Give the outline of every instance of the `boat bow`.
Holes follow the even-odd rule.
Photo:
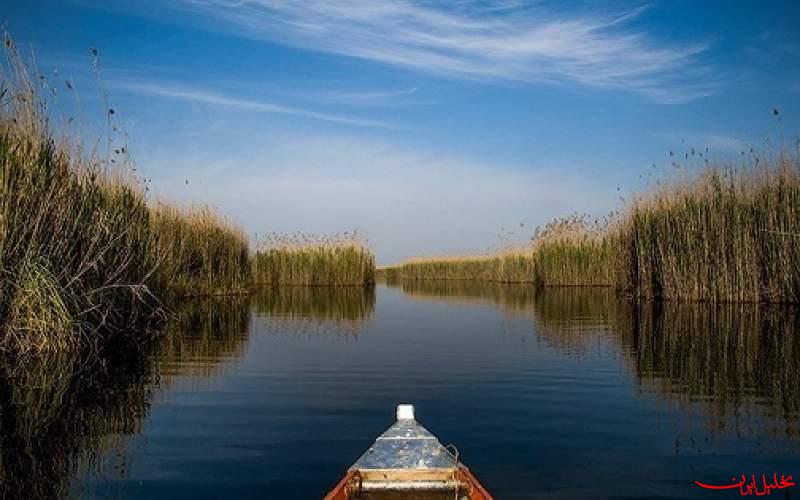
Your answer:
[[[375,441],[353,465],[337,486],[326,496],[324,500],[373,499],[437,499],[492,500],[490,496],[464,465],[459,462],[456,454],[449,451],[434,435],[415,420],[413,405],[398,405],[397,421]]]

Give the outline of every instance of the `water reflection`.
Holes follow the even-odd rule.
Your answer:
[[[344,287],[340,288],[320,287],[281,287],[263,290],[255,296],[254,305],[255,314],[258,318],[258,330],[273,334],[284,333],[306,335],[340,335],[355,338],[367,328],[375,307],[375,287]]]
[[[153,378],[152,359],[137,349],[123,357],[105,356],[87,365],[81,365],[74,359],[61,356],[33,359],[23,364],[4,363],[0,368],[0,407],[2,414],[0,433],[0,486],[4,498],[63,498],[69,494],[71,477],[95,467],[94,457],[103,452],[124,447],[123,435],[139,432],[150,405]]]
[[[766,430],[773,434],[798,436],[800,411],[800,388],[797,383],[800,372],[800,316],[795,309],[747,304],[706,305],[668,303],[661,305],[643,305],[633,316],[629,332],[623,332],[622,339],[631,346],[630,355],[634,356],[636,373],[644,391],[657,393],[683,404],[701,404],[707,408],[712,428],[722,430],[730,427],[738,433]],[[777,418],[770,429],[745,428],[751,413]]]
[[[178,309],[163,338],[158,341],[145,341],[137,345],[111,346],[100,352],[32,358],[22,362],[6,360],[0,366],[0,498],[61,498],[82,495],[81,486],[72,479],[85,475],[125,477],[128,471],[126,448],[127,436],[139,434],[157,393],[169,387],[181,376],[213,375],[224,362],[242,356],[249,328],[249,303],[246,299],[216,300],[186,302]]]
[[[618,356],[630,347],[620,333],[625,331],[629,324],[633,309],[628,303],[618,299],[610,288],[555,287],[538,291],[532,301],[534,332],[538,341],[545,345],[558,349],[566,355],[583,357],[600,353]]]
[[[104,497],[117,486],[122,496],[193,496],[198,493],[251,497],[270,487],[289,496],[311,497],[324,491],[386,423],[384,417],[401,397],[421,403],[431,424],[447,440],[455,441],[500,497],[518,498],[535,482],[540,489],[581,467],[592,479],[609,478],[608,495],[629,496],[641,490],[667,497],[686,491],[679,481],[696,479],[686,463],[663,454],[663,442],[702,441],[715,432],[723,438],[708,447],[733,442],[730,460],[738,467],[752,447],[782,445],[774,460],[797,460],[792,448],[800,420],[800,356],[799,317],[795,310],[750,305],[634,304],[620,300],[608,289],[550,288],[538,292],[526,285],[490,285],[459,281],[402,282],[393,290],[381,289],[377,304],[375,289],[282,288],[247,297],[186,302],[178,311],[167,335],[156,343],[99,353],[85,359],[56,357],[20,364],[0,363],[0,498],[62,498],[69,495]],[[628,465],[635,459],[664,474],[654,487],[650,477],[628,477]],[[699,414],[703,432],[685,432],[684,417]],[[585,490],[563,492],[563,497],[604,495],[588,481]],[[497,313],[511,324],[512,335],[503,335]],[[728,462],[711,472],[728,474]],[[648,440],[639,448],[625,441]],[[310,480],[305,470],[321,471]],[[150,489],[136,489],[141,478]],[[662,493],[664,483],[676,488]],[[759,440],[765,434],[777,440]]]
[[[504,313],[517,318],[522,315],[531,319],[536,340],[569,356],[584,357],[601,355],[618,357],[632,369],[642,393],[653,394],[684,406],[702,406],[713,431],[731,429],[739,433],[797,436],[800,431],[800,343],[800,313],[794,308],[748,304],[647,303],[635,304],[619,299],[610,288],[555,287],[539,290],[527,285],[508,285],[462,281],[421,281],[398,281],[393,285],[415,299],[463,303],[483,302],[495,304]],[[767,426],[761,417],[773,419]]]
[[[522,312],[529,311],[536,293],[536,289],[530,285],[490,283],[461,280],[397,280],[392,282],[387,281],[387,285],[400,288],[408,297],[423,300],[443,301],[464,304],[484,302],[496,304],[508,312]]]
[[[220,369],[244,355],[250,333],[251,315],[251,298],[246,296],[235,296],[192,300],[181,305],[175,312],[175,317],[169,326],[167,334],[159,345],[160,368],[162,377],[171,378],[188,375],[208,377],[219,373]]]

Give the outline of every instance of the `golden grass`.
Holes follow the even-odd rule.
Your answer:
[[[375,279],[375,262],[373,252],[354,234],[346,234],[322,237],[310,235],[269,235],[261,244],[254,257],[253,270],[253,279],[255,284],[265,286],[285,285],[304,286],[363,286],[373,284]]]
[[[619,231],[621,246],[619,287],[630,294],[645,298],[694,300],[717,302],[780,302],[797,303],[800,299],[800,163],[796,157],[783,156],[758,162],[748,167],[709,167],[696,177],[666,184],[634,201],[623,218]]]
[[[0,274],[0,351],[69,351],[120,334],[141,336],[166,317],[164,305],[171,306],[181,297],[232,294],[246,291],[253,285],[365,286],[374,283],[374,255],[354,233],[327,238],[273,236],[252,260],[248,240],[241,229],[208,208],[186,208],[148,200],[146,184],[135,177],[124,134],[118,132],[114,110],[106,105],[107,152],[86,154],[80,142],[69,136],[68,126],[58,138],[53,127],[49,100],[52,88],[43,78],[32,79],[9,36],[5,36],[7,63],[0,68]]]
[[[11,43],[6,39],[11,71],[4,66],[2,80],[17,85],[3,87],[4,104],[0,109],[0,272],[4,276],[0,285],[0,323],[7,334],[0,341],[3,347],[16,346],[23,350],[44,348],[49,344],[59,348],[74,346],[80,337],[73,330],[83,332],[102,326],[112,329],[125,328],[153,311],[145,285],[147,278],[154,270],[154,263],[148,250],[149,212],[142,190],[132,183],[126,183],[106,173],[105,166],[76,154],[68,142],[56,142],[50,131],[45,110]]]
[[[534,282],[542,286],[610,286],[615,283],[616,259],[618,252],[618,241],[615,234],[615,227],[610,218],[591,220],[588,215],[575,215],[569,217],[556,219],[541,228],[537,228],[532,239],[532,255],[534,274]]]
[[[149,206],[143,186],[133,175],[124,146],[115,147],[108,157],[84,154],[78,142],[66,135],[57,138],[51,126],[47,100],[40,95],[43,88],[33,82],[10,37],[4,38],[8,62],[0,68],[0,223],[0,349],[20,352],[73,349],[122,332],[141,336],[148,325],[163,318],[163,300],[186,294],[204,294],[238,289],[245,284],[249,270],[247,241],[240,231],[207,210],[186,212],[163,205]]]
[[[532,260],[529,252],[519,251],[506,251],[495,255],[453,256],[415,258],[402,263],[399,267],[399,273],[403,279],[414,280],[436,279],[451,280],[467,280],[490,281],[509,283],[520,283],[533,282],[534,277]]]
[[[587,216],[574,215],[563,219],[555,219],[542,228],[537,228],[529,246],[522,248],[507,248],[490,255],[429,257],[411,259],[396,266],[381,269],[381,275],[387,279],[422,280],[469,280],[508,283],[530,283],[539,286],[608,286],[612,284],[615,271],[613,266],[616,240],[608,237],[605,221],[590,223]]]
[[[611,286],[628,295],[646,299],[690,301],[800,303],[800,163],[797,156],[782,154],[765,160],[757,158],[749,166],[706,166],[695,175],[659,184],[656,189],[638,197],[618,216],[592,221],[587,216],[574,216],[555,220],[535,233],[530,248],[519,250],[505,250],[494,255],[411,259],[397,266],[381,269],[380,274],[388,279],[419,280],[465,280],[532,283],[538,286]]]
[[[242,230],[207,207],[195,208],[181,208],[165,203],[157,203],[152,210],[152,229],[154,248],[159,257],[158,277],[162,282],[159,287],[174,295],[189,296],[220,295],[246,292],[249,281],[250,260],[248,239]]]

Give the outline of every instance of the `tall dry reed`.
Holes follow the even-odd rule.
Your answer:
[[[253,271],[254,284],[269,286],[282,285],[311,286],[363,286],[373,284],[375,279],[375,265],[374,256],[370,249],[359,239],[357,234],[344,233],[339,235],[321,237],[310,235],[287,235],[271,234],[260,244],[260,248],[254,256]]]
[[[536,232],[529,249],[486,256],[414,259],[381,271],[384,276],[409,280],[444,279],[533,283],[540,286],[612,286],[625,294],[647,299],[722,302],[800,303],[800,162],[797,155],[781,154],[766,159],[754,157],[753,163],[745,166],[705,166],[697,173],[657,184],[657,188],[636,198],[622,213],[591,222],[586,216],[574,216],[555,220]]]
[[[249,270],[247,243],[241,232],[207,211],[188,213],[162,206],[149,207],[143,184],[132,175],[125,146],[109,147],[110,157],[84,153],[80,143],[63,131],[58,135],[52,124],[44,80],[31,78],[10,37],[5,37],[7,60],[0,68],[0,253],[0,349],[20,353],[51,350],[68,351],[87,345],[96,345],[103,339],[124,332],[140,336],[163,317],[164,300],[175,296],[234,289],[244,285]],[[110,121],[115,112],[108,107],[109,129],[116,128]]]
[[[0,109],[0,304],[0,346],[24,351],[49,348],[68,349],[74,347],[90,332],[120,330],[151,316],[156,309],[146,282],[155,270],[155,263],[148,249],[150,214],[141,188],[107,172],[107,164],[83,156],[66,140],[57,140],[51,130],[46,102],[37,95],[36,88],[9,37],[5,38],[8,61],[0,70],[4,84]]]
[[[556,219],[535,231],[529,246],[521,248],[508,247],[494,254],[475,256],[453,256],[418,258],[411,259],[397,266],[381,269],[382,276],[410,280],[469,280],[508,283],[530,283],[540,286],[609,286],[613,283],[616,239],[609,236],[607,220],[591,222],[586,215],[574,215],[566,218]]]
[[[800,164],[796,157],[782,155],[769,161],[759,161],[748,167],[709,167],[695,177],[662,185],[655,191],[639,198],[631,205],[620,227],[621,254],[619,287],[628,294],[651,299],[674,299],[719,302],[779,302],[796,303],[800,301]]]
[[[611,217],[591,220],[588,215],[576,214],[572,216],[553,220],[542,228],[537,228],[532,239],[533,245],[531,252],[535,277],[534,282],[542,286],[612,286],[615,282],[618,240]]]
[[[250,266],[249,243],[242,230],[207,207],[195,208],[181,208],[165,203],[157,203],[151,211],[151,220],[154,252],[158,255],[158,287],[165,290],[165,294],[183,297],[228,294],[245,292],[249,281]]]

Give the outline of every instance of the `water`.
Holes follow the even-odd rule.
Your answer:
[[[375,291],[290,289],[245,299],[188,303],[168,338],[139,354],[125,353],[101,366],[57,360],[4,369],[0,386],[2,454],[0,485],[6,497],[165,498],[321,498],[393,419],[397,402],[414,402],[419,420],[445,443],[454,443],[468,466],[496,498],[701,498],[738,496],[738,491],[701,490],[693,481],[728,485],[742,474],[792,474],[800,480],[800,321],[794,311],[774,307],[675,305],[635,308],[602,289],[551,289],[538,294],[528,287],[438,282],[377,287]],[[795,486],[774,493],[791,497],[800,492]]]

